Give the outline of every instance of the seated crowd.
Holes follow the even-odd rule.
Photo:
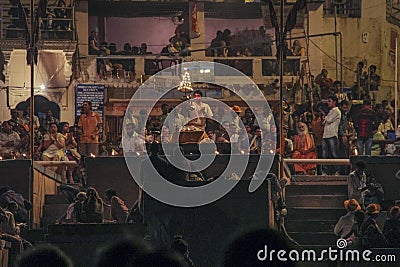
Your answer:
[[[396,201],[389,203],[384,199],[384,190],[381,184],[375,179],[374,175],[367,167],[365,161],[357,161],[354,165],[354,169],[348,177],[348,200],[344,201],[344,206],[347,212],[344,216],[340,217],[334,228],[334,234],[339,238],[347,240],[347,248],[359,248],[363,249],[378,248],[400,248],[400,207]],[[381,211],[381,206],[386,206],[387,210],[386,214]]]

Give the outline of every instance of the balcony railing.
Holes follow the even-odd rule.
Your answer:
[[[324,4],[324,14],[327,15],[335,15],[356,18],[360,18],[361,16],[361,0],[348,0],[343,4],[337,4],[332,0],[327,0]]]
[[[183,72],[179,67],[179,63],[183,62],[183,58],[172,58],[164,56],[132,56],[113,55],[102,57],[96,57],[97,75],[103,75],[104,78],[111,78],[110,80],[104,79],[105,82],[115,82],[116,79],[121,82],[132,78],[132,74],[150,76],[168,68],[171,75],[179,74]],[[279,67],[275,57],[205,57],[204,60],[211,61],[229,66],[238,70],[248,76],[252,77],[279,76]],[[298,76],[300,71],[301,57],[289,56],[284,63],[284,76]],[[229,76],[233,74],[226,75],[217,65],[213,71],[214,76]]]
[[[39,25],[39,39],[50,40],[75,40],[74,30],[75,28],[74,11],[74,7],[68,7],[48,6],[47,11],[47,16],[44,18],[40,18]],[[18,39],[25,40],[26,36],[26,31],[24,27],[25,23],[18,10],[18,6],[6,5],[0,7],[0,28],[1,32],[0,39]],[[30,9],[25,6],[26,22],[28,26],[28,30],[30,30]]]

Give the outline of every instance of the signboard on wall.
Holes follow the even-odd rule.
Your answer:
[[[82,112],[83,101],[90,101],[92,104],[92,110],[97,113],[101,114],[101,116],[104,123],[104,98],[105,86],[101,84],[78,84],[75,89],[75,117],[77,121]]]

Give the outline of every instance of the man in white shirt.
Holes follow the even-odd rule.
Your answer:
[[[204,131],[206,127],[206,118],[210,118],[214,116],[211,109],[209,105],[205,103],[202,102],[201,99],[203,95],[201,91],[200,90],[196,90],[193,94],[193,98],[194,100],[191,104],[191,110],[189,111],[189,115],[191,120],[188,124],[195,127],[196,130],[200,130]]]
[[[136,129],[135,124],[129,122],[126,126],[126,135],[123,135],[122,142],[122,147],[124,156],[136,156],[139,152],[139,154],[145,152],[145,142],[144,137],[138,134],[135,130]]]
[[[323,123],[324,125],[323,139],[322,146],[323,158],[333,158],[335,159],[340,157],[338,150],[339,145],[338,138],[338,130],[341,117],[341,113],[339,109],[336,105],[338,101],[337,97],[334,95],[328,97],[328,106],[330,109],[329,113],[325,116],[325,113],[322,112],[324,117]],[[329,171],[329,166],[325,165],[323,167],[323,175],[327,175]],[[334,165],[335,176],[339,174],[339,166]]]
[[[21,141],[19,134],[17,132],[13,131],[9,122],[10,121],[4,121],[2,124],[2,130],[0,133],[0,156],[4,159],[10,159],[14,157],[18,157],[20,156],[19,149]]]

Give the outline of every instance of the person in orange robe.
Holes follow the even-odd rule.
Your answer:
[[[316,148],[313,136],[308,132],[308,128],[306,124],[301,121],[298,125],[298,134],[294,136],[294,152],[291,158],[298,159],[317,159]],[[295,173],[310,174],[316,170],[316,164],[294,164]]]

